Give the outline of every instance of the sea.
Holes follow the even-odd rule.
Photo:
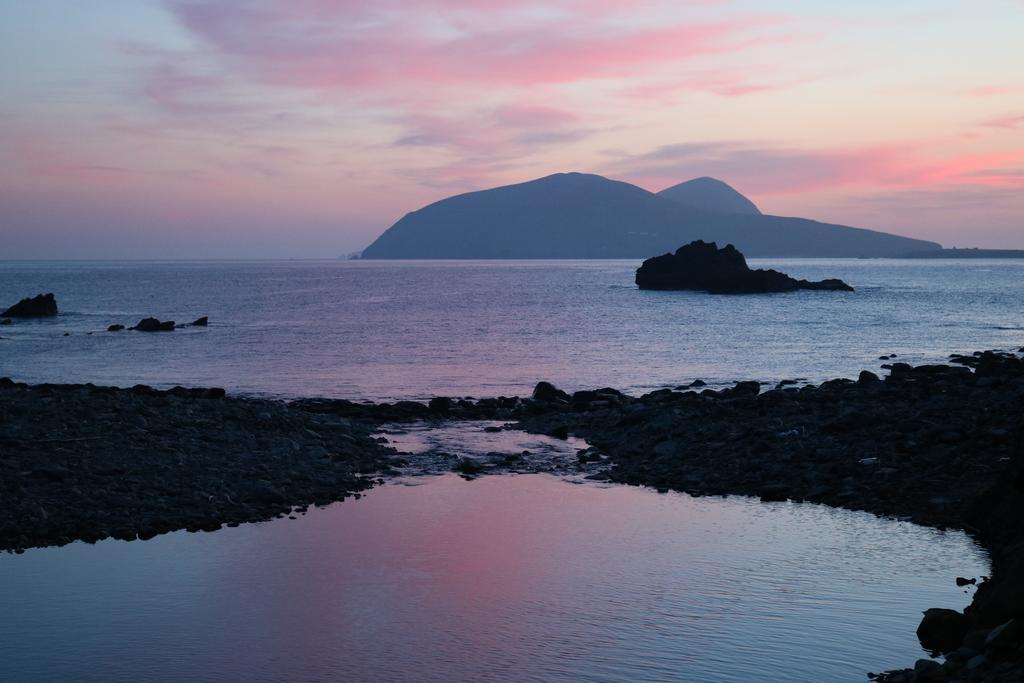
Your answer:
[[[399,478],[353,499],[289,518],[208,533],[173,532],[147,541],[83,543],[0,555],[0,681],[588,681],[865,681],[867,672],[906,666],[928,656],[913,635],[923,609],[965,607],[974,588],[955,586],[956,576],[978,577],[990,571],[986,553],[968,535],[808,503],[766,503],[742,497],[704,498],[550,475],[491,475],[470,481],[450,475]],[[633,394],[702,380],[715,387],[743,380],[815,382],[880,369],[885,362],[940,362],[953,353],[1024,346],[1024,261],[751,260],[805,279],[843,278],[857,291],[731,296],[637,290],[634,261],[383,262],[322,260],[222,262],[0,262],[0,305],[42,292],[56,293],[59,317],[0,326],[0,375],[27,382],[90,382],[109,385],[220,386],[237,395],[279,398],[322,396],[374,401],[452,396],[526,396],[540,379],[569,390],[610,386]],[[107,332],[109,324],[132,325],[148,315],[181,323],[209,315],[209,325],[159,333]],[[491,435],[468,423],[435,439],[449,451],[472,454]]]
[[[540,379],[568,390],[611,387],[633,394],[702,380],[715,387],[749,379],[772,383],[785,379],[816,381],[880,370],[882,354],[907,362],[942,361],[952,353],[1024,346],[1024,260],[807,260],[751,260],[752,267],[772,267],[807,280],[839,276],[856,288],[854,293],[812,292],[736,296],[638,290],[633,281],[636,261],[484,261],[0,262],[0,305],[42,292],[55,292],[61,316],[0,327],[0,375],[28,382],[87,382],[124,386],[220,386],[235,394],[285,398],[321,396],[359,400],[423,399],[439,395],[482,397],[528,395]],[[110,324],[132,325],[147,316],[184,323],[208,315],[209,328],[181,328],[172,333],[106,332]]]

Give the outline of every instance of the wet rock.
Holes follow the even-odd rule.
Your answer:
[[[948,652],[957,648],[961,643],[969,627],[968,621],[964,614],[951,609],[933,608],[925,611],[924,616],[917,630],[917,635],[922,645],[926,649],[941,652]]]
[[[455,471],[465,475],[476,475],[484,471],[484,466],[474,458],[464,457],[457,460],[452,469]]]
[[[975,585],[978,581],[974,578],[956,577],[955,581],[957,586],[961,587],[969,585]]]
[[[4,319],[0,319],[0,325],[9,325],[13,324],[13,320],[9,318],[2,318]]]
[[[175,321],[161,321],[157,318],[149,317],[141,320],[136,326],[130,329],[142,332],[149,332],[172,331],[175,329]]]
[[[453,403],[452,399],[448,397],[434,397],[429,400],[428,405],[429,410],[436,413],[447,413],[451,410]]]
[[[757,493],[761,500],[766,502],[775,501],[786,501],[790,496],[790,487],[784,484],[778,483],[766,484],[758,488]]]
[[[17,303],[0,313],[0,317],[11,318],[31,318],[54,317],[58,315],[58,307],[53,293],[41,294],[34,297],[22,299]]]
[[[559,425],[552,429],[547,432],[547,435],[557,439],[564,440],[568,439],[569,435],[569,430],[567,426],[563,425]]]
[[[860,385],[873,385],[880,382],[881,380],[876,374],[865,370],[860,373],[857,382]]]
[[[735,397],[746,396],[756,396],[760,391],[760,383],[756,381],[742,381],[735,384],[731,389],[727,390],[728,395]]]
[[[125,326],[121,324],[113,324],[107,327],[107,332],[115,332],[125,330]]]
[[[552,384],[546,381],[541,381],[535,387],[532,393],[532,398],[536,401],[548,403],[562,401],[567,402],[571,399],[567,393],[558,389]]]
[[[986,648],[999,651],[1010,651],[1018,649],[1024,644],[1024,628],[1022,628],[1018,619],[1012,619],[992,629],[986,638]]]
[[[208,326],[208,316],[203,316],[190,323],[191,326],[204,327]]]
[[[914,683],[944,683],[950,679],[940,663],[933,660],[925,659],[920,659],[915,663],[914,670]]]

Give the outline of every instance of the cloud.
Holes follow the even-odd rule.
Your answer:
[[[1024,127],[1024,114],[1016,114],[997,117],[985,121],[983,125],[990,127],[1008,129],[1014,129]]]
[[[446,86],[485,83],[491,88],[503,85],[518,87],[592,79],[634,77],[646,67],[744,49],[759,40],[779,40],[779,18],[750,17],[704,22],[685,21],[667,13],[664,21],[643,25],[623,20],[632,4],[623,2],[588,3],[567,1],[545,4],[516,0],[489,3],[486,8],[464,0],[435,0],[431,2],[329,2],[306,0],[280,3],[252,0],[168,0],[167,7],[206,47],[216,51],[255,78],[277,85],[317,89],[377,89],[417,83]]]
[[[817,191],[840,187],[920,187],[952,182],[983,185],[1007,185],[1015,183],[1011,176],[977,175],[977,171],[1024,159],[1024,149],[991,154],[967,155],[933,158],[925,154],[927,146],[920,143],[889,144],[855,148],[812,150],[774,146],[768,143],[709,142],[666,145],[640,155],[632,156],[615,153],[607,165],[608,171],[634,180],[656,190],[698,175],[711,175],[742,186],[745,190],[762,194],[791,194]]]

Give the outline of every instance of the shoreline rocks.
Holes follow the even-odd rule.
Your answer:
[[[636,273],[635,281],[640,289],[655,290],[689,290],[704,291],[714,294],[740,294],[786,292],[798,290],[854,291],[852,287],[837,278],[814,282],[795,279],[783,273],[773,270],[751,270],[742,254],[731,243],[720,250],[715,242],[708,243],[698,240],[681,247],[674,253],[646,259]]]
[[[32,547],[61,545],[78,540],[91,542],[110,537],[126,540],[143,539],[179,529],[212,531],[222,526],[270,519],[313,504],[327,504],[372,487],[389,470],[392,453],[371,436],[371,426],[328,415],[317,415],[277,401],[226,397],[223,388],[173,388],[163,392],[141,385],[128,389],[82,385],[24,385],[0,378],[0,520],[0,549],[18,551]]]

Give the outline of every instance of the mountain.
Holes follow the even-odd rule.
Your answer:
[[[938,244],[885,233],[799,219],[748,213],[711,212],[679,203],[630,184],[590,174],[562,173],[523,183],[458,195],[439,201],[406,215],[363,251],[363,259],[460,259],[645,258],[677,249],[681,245],[700,239],[734,245],[751,257],[879,257],[939,248]]]
[[[753,202],[723,181],[708,177],[702,177],[681,183],[658,192],[658,195],[679,204],[710,212],[755,215],[763,215]]]

